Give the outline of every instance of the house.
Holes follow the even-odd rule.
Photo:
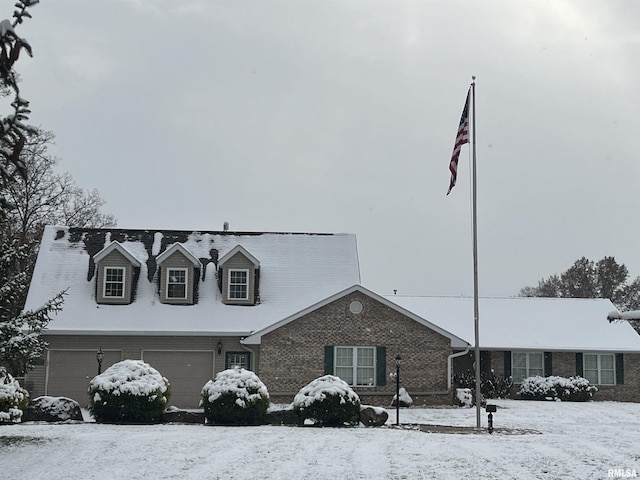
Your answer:
[[[473,298],[381,296],[361,286],[355,235],[341,234],[169,231],[110,229],[81,229],[49,226],[45,228],[25,308],[36,308],[58,292],[67,289],[64,308],[50,324],[44,339],[50,344],[41,362],[23,381],[32,395],[66,396],[86,404],[89,379],[112,364],[123,359],[142,359],[157,368],[171,383],[172,405],[185,408],[197,407],[202,386],[218,372],[236,366],[253,369],[267,386],[273,403],[289,402],[306,383],[325,374],[337,375],[350,384],[366,404],[389,405],[396,389],[396,358],[400,356],[400,384],[408,390],[416,404],[429,403],[451,404],[453,395],[452,375],[473,365]],[[615,307],[607,300],[505,298],[480,300],[482,369],[520,379],[533,374],[582,375],[600,386],[599,399],[635,400],[640,378],[640,338],[627,323],[609,323],[605,317]]]
[[[610,322],[607,317],[618,311],[608,299],[542,298],[514,297],[510,298],[479,298],[479,342],[481,353],[481,371],[494,373],[500,376],[512,376],[516,387],[525,377],[537,375],[545,376],[554,375],[565,377],[580,375],[598,387],[597,400],[640,401],[640,337],[627,321]],[[475,344],[474,311],[474,299],[463,297],[426,297],[393,295],[386,298],[421,317],[429,320],[450,332]],[[455,358],[454,371],[461,373],[472,368],[474,360],[473,349],[468,355]]]

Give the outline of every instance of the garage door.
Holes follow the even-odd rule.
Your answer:
[[[182,408],[197,408],[199,403],[201,390],[205,383],[212,378],[214,357],[213,351],[145,351],[143,353],[143,360],[152,366],[168,379],[171,385],[171,395],[170,404]]]
[[[82,406],[88,406],[88,396],[87,392],[90,380],[99,373],[95,350],[87,351],[49,350],[48,379],[46,389],[46,395],[67,397],[75,400]],[[102,371],[122,359],[122,351],[104,351]]]

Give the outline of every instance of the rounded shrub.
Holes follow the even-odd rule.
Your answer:
[[[300,390],[294,398],[293,407],[302,420],[309,420],[319,426],[333,426],[358,425],[360,412],[360,400],[358,396],[345,381],[332,375],[326,375],[314,380]]]
[[[161,420],[162,414],[167,405],[170,395],[170,386],[168,380],[148,364],[140,360],[124,360],[113,365],[90,381],[89,394],[90,398],[89,409],[96,421],[103,423],[155,423]]]
[[[266,412],[269,406],[269,395],[266,387],[254,372],[239,367],[222,371],[216,375],[215,380],[211,380],[204,385],[201,392],[201,405],[204,409],[205,417],[208,423],[222,425],[259,425],[265,423]]]
[[[530,400],[552,400],[571,401],[578,402],[591,400],[593,396],[598,390],[596,386],[590,385],[589,381],[584,378],[579,376],[566,378],[557,376],[542,377],[538,376],[525,378],[522,383],[518,393],[520,398]]]
[[[0,367],[0,423],[7,422],[20,422],[22,418],[23,412],[27,406],[29,396],[27,391],[20,386],[18,381],[11,376],[4,368]]]

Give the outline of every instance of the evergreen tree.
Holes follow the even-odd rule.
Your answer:
[[[7,371],[14,376],[21,376],[31,369],[35,360],[40,357],[46,345],[41,336],[44,330],[51,319],[51,314],[60,311],[62,307],[64,292],[58,294],[44,305],[35,310],[25,312],[21,310],[29,284],[29,275],[20,266],[29,254],[29,245],[21,245],[17,240],[4,237],[0,243],[0,367],[6,367]]]

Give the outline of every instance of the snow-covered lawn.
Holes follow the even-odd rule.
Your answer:
[[[499,400],[493,424],[498,429],[535,430],[541,433],[513,434],[494,432],[460,434],[426,433],[408,428],[394,429],[395,409],[388,409],[390,418],[384,428],[325,428],[273,426],[249,427],[211,427],[200,425],[119,426],[90,423],[80,424],[42,424],[30,423],[0,426],[0,478],[53,479],[269,479],[520,479],[584,479],[627,478],[634,473],[640,474],[640,404],[606,402],[572,403]],[[436,408],[412,408],[400,410],[401,424],[440,424],[474,427],[476,409]],[[482,410],[482,423],[486,428],[487,414]]]

